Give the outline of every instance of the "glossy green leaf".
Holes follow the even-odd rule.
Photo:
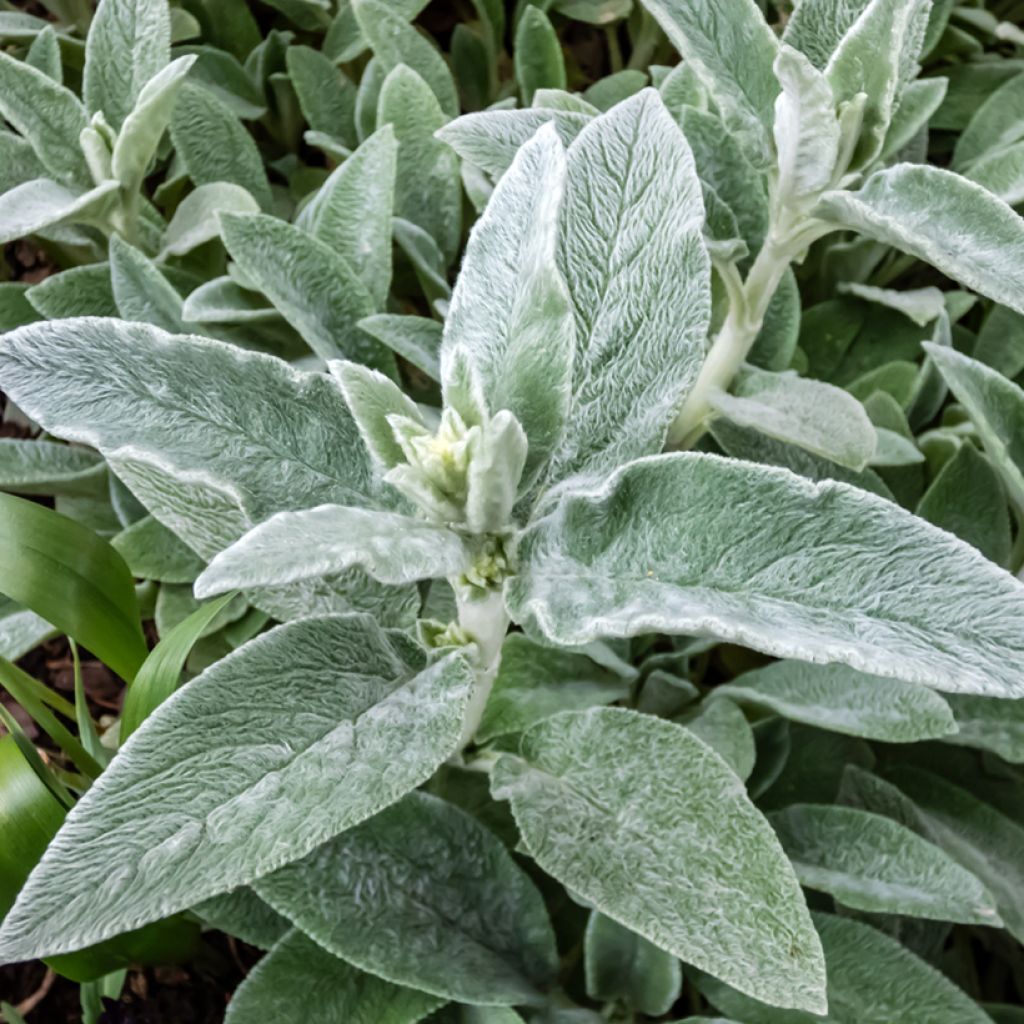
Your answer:
[[[452,805],[418,792],[314,851],[311,855],[256,882],[258,894],[328,951],[385,980],[470,1004],[505,1005],[540,1002],[537,986],[546,987],[558,972],[554,936],[539,892],[491,831]]]
[[[132,679],[146,655],[132,579],[121,557],[102,539],[87,528],[43,506],[10,495],[0,494],[0,591],[29,608],[83,644],[128,681]]]
[[[421,657],[404,634],[384,632],[366,615],[299,620],[264,634],[210,668],[163,703],[134,735],[71,813],[0,929],[0,956],[10,961],[72,950],[154,920],[250,882],[307,853],[331,837],[380,811],[426,780],[456,748],[473,676],[468,664],[456,652],[424,669]]]
[[[505,588],[511,615],[529,630],[563,646],[654,632],[714,636],[778,656],[819,662],[840,661],[857,669],[957,692],[1010,696],[1023,692],[1015,665],[1022,652],[1018,623],[1024,607],[1024,585],[960,541],[875,496],[831,481],[815,484],[780,470],[691,453],[647,458],[628,465],[597,487],[563,495],[550,514],[527,529],[519,545],[520,572]]]
[[[977,878],[964,869],[939,848],[896,821],[857,808],[825,805],[795,804],[768,816],[803,886],[833,895],[841,904],[862,911],[993,926],[1000,924],[992,897]]]
[[[342,1021],[353,1024],[415,1024],[444,1002],[436,997],[390,984],[340,961],[297,930],[292,928],[250,973],[236,991],[227,1009],[225,1024],[262,1024],[269,1019],[281,1024],[332,1024]]]
[[[533,726],[523,734],[519,757],[505,756],[491,774],[495,797],[510,800],[526,849],[544,869],[599,910],[670,953],[776,1005],[824,1011],[824,968],[818,943],[793,873],[768,825],[749,801],[741,782],[703,742],[678,725],[630,711],[608,708],[558,714]]]
[[[893,743],[902,743],[946,737],[955,732],[955,723],[944,698],[921,685],[863,673],[841,664],[822,665],[799,661],[780,661],[741,675],[731,682],[716,688],[714,694],[770,711],[817,728]]]

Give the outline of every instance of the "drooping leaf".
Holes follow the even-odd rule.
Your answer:
[[[443,1000],[411,989],[399,987],[360,971],[331,955],[297,929],[291,929],[246,977],[233,996],[226,1013],[225,1024],[262,1024],[269,1019],[282,1024],[330,1024],[341,1021],[349,1024],[414,1024],[442,1004]]]
[[[484,1005],[505,1005],[540,1002],[538,987],[549,986],[557,971],[554,937],[541,896],[491,831],[452,804],[418,792],[315,850],[312,854],[258,881],[254,887],[261,897],[329,951],[360,968],[389,981],[462,1002]]]
[[[170,57],[170,17],[168,4],[151,0],[101,0],[89,30],[86,43],[83,93],[90,115],[101,111],[113,129],[120,129],[147,83],[167,65]]]
[[[647,458],[628,465],[597,487],[563,495],[550,514],[526,530],[519,546],[520,571],[506,586],[507,605],[515,619],[555,644],[574,645],[600,638],[658,632],[714,636],[775,655],[819,662],[840,661],[851,667],[951,691],[1008,696],[1021,694],[1021,680],[1014,667],[1022,651],[1018,622],[1024,607],[1024,586],[968,546],[875,496],[835,482],[812,483],[780,470],[693,453]]]
[[[945,741],[992,751],[1011,763],[1024,764],[1024,702],[963,695],[948,695],[947,699],[958,727],[958,733],[945,737]]]
[[[901,743],[945,737],[955,732],[953,717],[944,699],[932,691],[918,684],[866,674],[840,664],[821,665],[799,661],[780,661],[741,675],[731,682],[718,687],[713,692],[739,702],[772,711],[789,719],[832,731],[893,743]]]
[[[278,627],[223,659],[162,704],[134,734],[102,776],[74,808],[0,929],[0,955],[10,961],[75,949],[237,888],[307,853],[336,834],[368,818],[426,780],[457,745],[473,673],[457,652],[427,668],[404,634],[383,632],[368,616],[309,618]],[[223,743],[224,757],[210,756]]]
[[[602,912],[667,951],[775,1005],[824,1011],[824,972],[819,945],[791,869],[768,825],[749,801],[741,782],[703,742],[681,726],[631,711],[604,708],[556,714],[524,732],[519,757],[504,756],[491,774],[495,798],[509,799],[526,848],[541,867]],[[718,894],[712,905],[706,900],[709,890]]]
[[[948,276],[990,298],[1024,314],[1024,221],[1010,207],[980,186],[940,167],[901,164],[872,174],[858,192],[827,192],[818,208],[818,212],[873,239],[893,246],[932,264]]]
[[[87,191],[67,187],[47,179],[36,179],[15,187],[0,196],[0,243],[6,243],[65,222],[75,222],[108,227],[109,216],[117,202],[118,184],[112,180]]]
[[[768,816],[803,886],[832,894],[841,904],[862,911],[993,926],[1000,924],[993,900],[980,881],[937,847],[908,828],[888,818],[855,808],[829,805],[795,804]]]

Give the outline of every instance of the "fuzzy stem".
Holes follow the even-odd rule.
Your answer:
[[[458,585],[456,589],[459,625],[477,644],[476,682],[467,709],[460,741],[460,750],[465,748],[472,740],[479,726],[500,665],[502,646],[510,621],[504,605],[503,593],[500,588],[488,589],[481,597],[476,589]]]

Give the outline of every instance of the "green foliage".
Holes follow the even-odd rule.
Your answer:
[[[0,9],[0,689],[0,960],[40,958],[81,985],[82,1019],[96,1022],[132,967],[193,957],[199,923],[266,951],[229,1000],[227,1023],[633,1024],[642,1019],[760,1024],[1017,1021],[1024,1003],[1024,581],[1024,39],[1017,0],[470,0],[450,5],[400,0],[43,0],[47,16]],[[125,682],[119,705],[91,701],[90,657]],[[68,645],[74,700],[53,687],[60,652]]]

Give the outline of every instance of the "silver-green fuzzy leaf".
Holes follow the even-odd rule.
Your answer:
[[[519,757],[505,756],[495,767],[491,782],[496,799],[509,799],[526,848],[541,867],[602,912],[667,951],[772,1004],[817,1012],[824,1011],[824,967],[818,942],[793,872],[768,824],[750,803],[741,781],[710,748],[683,727],[631,711],[603,708],[558,714],[535,725],[523,734]]]
[[[964,543],[875,496],[832,481],[814,484],[785,471],[689,452],[643,459],[624,467],[600,486],[563,495],[552,513],[526,529],[519,546],[520,571],[505,588],[508,607],[516,620],[555,644],[576,645],[600,638],[659,632],[717,637],[777,656],[820,662],[840,661],[854,668],[956,692],[1009,696],[1024,695],[1024,681],[1017,667],[1024,652],[1024,585]]]
[[[423,670],[422,658],[404,634],[383,632],[369,616],[339,616],[288,623],[255,639],[179,690],[145,721],[70,814],[0,928],[0,957],[8,962],[78,949],[249,883],[307,853],[335,835],[373,815],[425,781],[456,748],[473,679],[472,670],[457,652]]]
[[[473,1005],[505,1005],[540,1002],[538,986],[546,987],[558,973],[554,937],[540,893],[493,834],[468,814],[438,798],[415,792],[370,820],[318,848],[310,855],[258,881],[255,888],[262,897],[326,949],[358,967],[387,980]]]
[[[1013,764],[1024,764],[1024,701],[950,694],[947,698],[959,731],[955,734],[945,738],[947,742],[990,750]]]
[[[799,661],[780,661],[744,674],[713,691],[715,695],[728,696],[731,700],[772,711],[788,719],[836,732],[893,743],[904,743],[950,736],[956,731],[956,724],[945,700],[935,692],[918,684],[866,674],[841,664],[817,664]]]
[[[225,1024],[320,1024],[414,1024],[444,1003],[440,998],[397,986],[362,972],[333,956],[296,929],[291,929],[249,974],[233,995],[225,1017]]]
[[[803,886],[832,894],[840,903],[857,910],[971,924],[997,926],[1001,923],[992,898],[980,881],[938,847],[896,821],[858,808],[827,805],[795,804],[768,816]]]
[[[943,273],[987,297],[1024,313],[1024,220],[1007,205],[983,187],[945,169],[920,165],[900,164],[872,175],[858,192],[827,192],[816,212],[841,225],[909,253],[935,266]]]

